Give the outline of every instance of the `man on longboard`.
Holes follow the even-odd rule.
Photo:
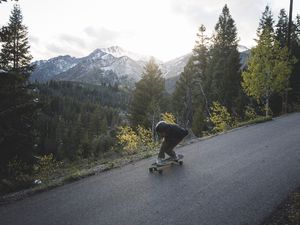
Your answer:
[[[183,139],[184,137],[188,135],[188,130],[183,128],[176,124],[171,124],[164,122],[166,121],[161,121],[159,122],[158,122],[155,128],[155,130],[159,136],[164,138],[164,139],[160,148],[160,149],[156,163],[158,166],[164,164],[165,153],[170,156],[171,161],[172,160],[178,160],[184,156],[178,156],[174,151],[175,146],[179,144]]]

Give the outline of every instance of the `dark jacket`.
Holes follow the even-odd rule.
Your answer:
[[[189,132],[185,129],[181,127],[176,124],[166,124],[166,126],[164,130],[165,136],[166,141],[170,139],[182,139],[186,136],[187,136]]]

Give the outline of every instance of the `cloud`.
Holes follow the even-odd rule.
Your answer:
[[[86,46],[86,44],[84,40],[83,39],[73,35],[65,34],[61,34],[60,36],[59,34],[59,39],[63,42],[69,45],[74,45],[80,48],[85,48]]]
[[[125,48],[126,48],[128,43],[132,43],[132,40],[136,40],[136,33],[127,29],[119,30],[114,30],[103,27],[95,27],[89,26],[84,29],[85,38],[87,41],[87,48],[90,52],[96,49],[97,48],[107,47],[117,45],[121,46]],[[136,44],[135,42],[134,47]]]
[[[31,49],[35,59],[42,59],[54,57],[58,55],[70,55],[76,57],[84,57],[97,48],[105,47],[118,44],[120,40],[119,37],[130,36],[128,32],[119,32],[102,27],[98,28],[92,27],[90,26],[71,34],[69,33],[59,33],[55,35],[51,38],[44,38],[31,35],[30,38]]]
[[[216,20],[218,13],[221,9],[218,5],[216,0],[211,0],[211,4],[206,1],[192,0],[187,1],[183,0],[179,0],[175,1],[172,1],[171,7],[174,14],[181,14],[186,18],[193,24],[195,25],[199,25],[203,24],[206,26],[211,26],[212,22]]]
[[[49,43],[51,44],[47,44],[46,48],[50,51],[54,53],[55,54],[65,54],[66,50],[66,48],[62,46],[58,45],[60,44],[54,43]]]
[[[40,39],[36,36],[32,35],[29,35],[29,43],[31,44],[38,45],[40,43]]]
[[[207,35],[211,35],[214,31],[215,26],[222,11],[222,10],[226,3],[234,20],[237,27],[238,33],[238,38],[240,38],[240,43],[248,46],[249,47],[254,44],[253,40],[256,36],[256,30],[262,13],[265,7],[265,0],[248,1],[232,0],[222,1],[224,0],[212,0],[208,1],[200,0],[177,0],[172,2],[172,9],[174,13],[180,14],[196,27],[200,27],[201,24],[205,25],[207,29]]]
[[[104,46],[110,45],[113,42],[118,39],[120,35],[119,32],[102,27],[98,28],[92,27],[91,26],[85,28],[84,31],[88,38],[92,40],[94,42],[98,43]]]
[[[52,55],[56,56],[59,55],[69,55],[78,57],[82,57],[85,53],[84,49],[80,48],[77,47],[79,46],[75,46],[68,44],[70,45],[66,45],[62,42],[53,42],[51,43],[46,45],[46,49],[52,53]]]
[[[78,57],[82,57],[88,55],[89,53],[97,48],[110,46],[117,43],[117,41],[120,36],[118,32],[108,29],[102,27],[98,28],[92,27],[91,26],[83,29],[75,34],[60,34],[53,38],[50,42],[46,43],[46,47],[48,51],[49,51],[54,55],[64,55],[68,54],[72,56]]]

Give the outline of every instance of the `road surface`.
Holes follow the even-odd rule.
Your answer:
[[[35,195],[14,203],[0,207],[0,224],[11,225],[55,225],[95,225],[99,224],[122,225],[158,225],[162,224],[199,225],[253,225],[260,224],[287,195],[300,185],[300,113],[296,113],[264,123],[239,129],[177,149],[177,151],[185,155],[183,167],[175,166],[164,171],[162,175],[148,173],[148,167],[155,158],[148,159],[81,180],[46,192]]]

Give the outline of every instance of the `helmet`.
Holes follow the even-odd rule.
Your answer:
[[[165,121],[161,121],[159,122],[158,122],[155,128],[155,131],[158,133],[164,132],[168,126],[168,125]]]

